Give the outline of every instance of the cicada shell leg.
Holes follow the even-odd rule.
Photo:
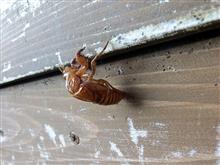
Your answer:
[[[89,77],[89,80],[92,80],[94,75],[95,75],[96,69],[96,61],[103,53],[106,49],[108,45],[109,41],[107,41],[107,42],[103,49],[100,53],[95,56],[91,62],[91,68],[92,72]]]

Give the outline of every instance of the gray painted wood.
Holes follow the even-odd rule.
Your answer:
[[[101,106],[77,100],[69,95],[65,88],[65,82],[61,75],[46,78],[5,88],[0,90],[1,120],[1,129],[5,135],[0,137],[1,143],[1,159],[4,164],[55,164],[159,164],[191,164],[195,165],[208,164],[219,164],[220,154],[220,129],[220,111],[219,106],[220,78],[220,35],[219,31],[188,38],[182,41],[171,42],[155,47],[135,52],[136,56],[129,58],[134,52],[125,54],[123,59],[103,63],[98,66],[96,78],[104,78],[117,87],[132,93],[138,99],[132,102],[122,101],[118,105],[108,106]],[[77,146],[70,140],[69,134],[72,130],[80,138],[80,142]]]
[[[101,49],[107,40],[111,41],[106,53],[145,44],[152,44],[152,41],[158,41],[163,40],[169,37],[176,37],[203,29],[208,26],[214,28],[214,24],[219,24],[219,1],[203,0],[186,1],[168,0],[151,1],[141,0],[135,1],[127,0],[92,0],[75,1],[65,0],[61,1],[47,0],[25,0],[18,1],[9,9],[1,14],[1,67],[0,84],[10,82],[18,79],[53,70],[55,66],[59,65],[59,56],[64,64],[69,62],[75,52],[84,45],[86,44],[89,49],[87,50],[88,56],[92,56]]]

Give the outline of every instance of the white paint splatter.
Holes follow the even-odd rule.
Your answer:
[[[3,79],[3,81],[8,82],[6,81],[10,81],[10,79],[4,76]]]
[[[220,4],[220,1],[218,0],[211,0],[211,2],[218,3]]]
[[[166,124],[158,122],[156,122],[155,125],[156,126],[160,128],[162,128],[166,127]]]
[[[44,137],[42,136],[40,136],[40,140],[43,141],[44,139]]]
[[[45,1],[35,0],[28,0],[29,3],[28,4],[26,0],[20,0],[19,3],[20,1],[20,5],[24,6],[23,7],[20,11],[20,15],[21,17],[25,17],[28,13],[32,13],[33,17],[37,16],[36,15],[37,10],[39,9],[41,5],[45,3]]]
[[[110,147],[111,145],[111,150],[116,153],[117,153],[119,157],[123,157],[123,155],[119,148],[118,148],[116,144],[110,141],[109,140]]]
[[[214,8],[205,11],[204,10],[200,10],[196,11],[196,13],[201,19],[195,19],[195,18],[192,13],[190,13],[186,15],[164,22],[157,24],[152,24],[145,26],[143,26],[139,28],[116,36],[111,39],[109,45],[106,50],[105,53],[120,49],[128,48],[128,47],[137,45],[152,41],[161,39],[166,37],[175,35],[178,31],[190,31],[194,30],[200,26],[214,21],[215,20],[219,20],[220,16],[219,15],[220,9],[216,8]],[[103,48],[98,48],[97,51],[101,51],[99,50]]]
[[[92,5],[96,3],[102,1],[100,0],[94,0],[82,6],[84,8]]]
[[[80,110],[78,111],[82,112],[87,110],[87,108],[85,107],[80,106]]]
[[[142,144],[139,148],[138,146],[139,159],[139,161],[142,163],[140,164],[144,164],[144,146]]]
[[[138,139],[139,137],[144,138],[148,137],[147,136],[147,131],[145,130],[138,130],[134,128],[133,122],[131,118],[129,118],[127,119],[128,123],[129,129],[131,139],[137,146],[138,142]]]
[[[126,7],[129,9],[131,6],[132,5],[128,3],[127,5],[126,3]]]
[[[15,160],[15,156],[13,154],[11,157],[12,160]]]
[[[96,42],[90,45],[93,46],[98,45],[102,42],[99,41],[97,42]]]
[[[3,63],[3,68],[2,73],[5,72],[9,71],[11,68],[11,61],[10,61]]]
[[[44,124],[45,131],[48,135],[55,145],[57,145],[56,141],[55,137],[56,139],[56,135],[54,129],[49,125],[48,124]]]
[[[19,144],[18,143],[19,147],[20,152],[22,150],[22,146]]]
[[[32,146],[28,147],[32,150],[30,151],[34,151],[34,147]]]
[[[31,0],[30,5],[30,10],[33,14],[34,17],[35,15],[35,11],[41,6],[41,2],[38,0]]]
[[[216,145],[215,154],[216,156],[220,157],[220,139],[218,139],[218,141]],[[216,131],[217,135],[220,135],[220,123],[219,123],[216,128]]]
[[[32,137],[36,136],[35,135],[33,129],[29,128],[29,131]]]
[[[168,3],[170,1],[168,0],[159,0],[160,5],[161,4],[164,3]]]
[[[21,38],[25,37],[25,33],[23,31],[21,34],[11,40],[13,42],[14,42]]]
[[[52,68],[51,66],[46,66],[45,65],[44,70],[48,70]]]
[[[41,149],[41,148],[40,144],[37,144],[37,147],[40,151]]]
[[[30,27],[30,23],[27,23],[24,27],[21,33],[16,37],[11,40],[13,42],[17,41],[17,40],[22,38],[26,36],[26,30]]]
[[[95,51],[98,55],[103,49],[103,47],[97,47],[99,48],[95,48]],[[102,53],[106,53],[106,51],[108,47],[107,47],[105,51]]]
[[[129,165],[128,161],[124,158],[124,156],[120,150],[117,146],[118,145],[112,142],[110,140],[109,143],[111,147],[111,149],[110,147],[111,151],[116,153],[121,159],[122,163],[120,164],[125,165]]]
[[[193,149],[189,151],[188,154],[191,158],[192,157],[198,152],[194,149]]]
[[[60,52],[56,52],[55,54],[58,58],[58,60],[59,64],[63,65],[62,58],[61,60]]]
[[[47,108],[48,111],[52,111],[52,108]]]
[[[0,143],[2,143],[7,139],[5,137],[0,136]]]
[[[32,62],[36,62],[37,60],[37,58],[33,58],[32,61]]]
[[[2,13],[8,9],[12,7],[13,3],[17,1],[15,0],[1,0],[0,3],[0,13]]]
[[[61,134],[60,136],[59,134],[59,138],[60,142],[64,148],[66,145],[65,140],[63,135]]]
[[[99,149],[98,152],[97,150],[94,156],[96,158],[98,158],[100,154],[100,153]]]
[[[48,152],[40,150],[40,157],[44,159],[49,160],[49,156]]]
[[[7,22],[10,24],[12,24],[12,22],[10,18],[7,18]]]
[[[24,32],[27,28],[31,27],[30,26],[30,23],[26,23],[23,29]]]
[[[87,44],[85,42],[82,46],[82,48],[85,47],[87,47]]]
[[[182,158],[183,156],[182,152],[178,151],[176,152],[171,152],[172,155],[176,158]]]

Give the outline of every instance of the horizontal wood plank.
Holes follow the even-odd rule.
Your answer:
[[[13,6],[1,14],[1,53],[0,66],[1,64],[0,84],[11,82],[20,79],[32,76],[52,70],[61,63],[68,63],[78,49],[86,44],[88,48],[86,51],[87,56],[92,56],[101,50],[106,41],[110,39],[110,43],[105,53],[134,47],[140,45],[148,45],[155,41],[159,42],[168,38],[172,37],[176,38],[184,35],[203,30],[207,27],[212,28],[219,25],[219,14],[220,10],[218,1],[208,0],[179,1],[173,0],[162,0],[158,1],[154,0],[140,0],[136,1],[126,0],[92,0],[85,0],[81,1],[67,0],[60,1],[48,0],[22,0],[18,0]]]
[[[117,105],[107,106],[102,106],[77,100],[69,95],[65,88],[65,83],[61,75],[41,79],[5,88],[0,90],[1,108],[1,129],[4,133],[0,138],[2,153],[0,157],[3,163],[26,164],[122,164],[190,164],[196,165],[205,164],[219,164],[220,124],[220,95],[219,80],[220,74],[219,63],[220,55],[218,51],[220,44],[220,32],[212,32],[197,37],[173,42],[148,49],[136,50],[136,56],[115,60],[103,61],[98,65],[96,78],[106,78],[110,83],[133,94],[137,100],[128,101],[124,100]],[[69,134],[72,130],[81,142],[77,145],[71,141]],[[168,69],[170,65],[175,68]]]

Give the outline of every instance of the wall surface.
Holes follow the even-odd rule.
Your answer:
[[[105,78],[116,87],[132,93],[136,100],[128,102],[124,100],[117,105],[109,106],[102,106],[77,100],[69,95],[65,88],[65,83],[61,75],[43,78],[1,89],[0,93],[1,105],[1,139],[1,159],[4,164],[52,164],[136,164],[178,164],[211,165],[220,163],[220,111],[219,107],[220,99],[220,29],[175,41],[169,42],[152,47],[120,55],[120,59],[113,58],[104,60],[98,65],[96,78]],[[72,130],[80,140],[79,144],[73,143],[68,135]]]
[[[108,39],[110,42],[106,52],[110,52],[123,49],[130,48],[135,46],[152,44],[152,41],[157,42],[172,37],[176,38],[193,32],[197,32],[206,28],[214,28],[217,24],[219,27],[220,17],[220,2],[217,0],[187,0],[183,1],[175,0],[77,0],[18,0],[6,10],[1,12],[1,22],[0,31],[1,31],[0,84],[2,84],[49,71],[61,63],[65,63],[69,62],[75,52],[84,45],[86,44],[89,49],[87,52],[89,57],[100,51]],[[1,1],[1,6],[5,4],[7,1]]]

